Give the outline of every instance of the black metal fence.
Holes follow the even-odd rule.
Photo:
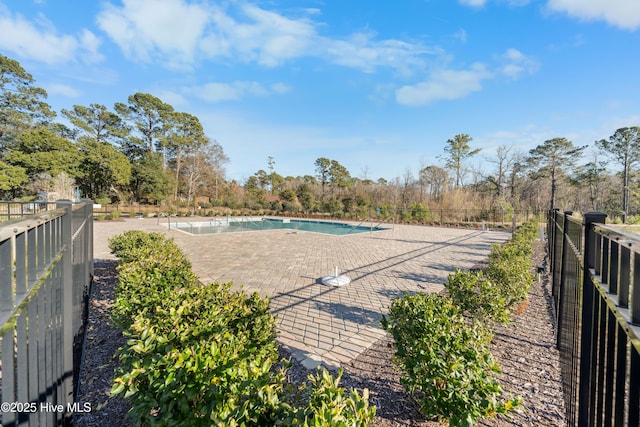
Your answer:
[[[56,209],[0,224],[0,329],[2,426],[28,425],[33,426],[69,425],[74,412],[89,409],[74,402],[75,388],[79,371],[86,318],[89,287],[93,271],[93,235],[92,202],[73,204],[69,201],[58,201]]]
[[[580,217],[570,212],[561,213],[555,209],[549,213],[548,231],[553,291],[558,318],[557,344],[560,354],[567,424],[571,426],[640,426],[640,237],[603,224],[607,215],[598,212],[587,213]]]
[[[0,201],[0,221],[6,221],[13,220],[40,213],[56,209],[56,202],[16,202]]]

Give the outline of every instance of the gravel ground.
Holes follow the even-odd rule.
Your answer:
[[[558,355],[555,346],[553,312],[549,275],[544,273],[530,291],[528,307],[510,323],[497,328],[491,347],[492,353],[503,370],[499,378],[506,393],[523,397],[523,408],[509,418],[500,417],[482,422],[477,425],[494,427],[511,426],[564,426],[564,412]],[[116,281],[116,263],[112,261],[98,261],[94,267],[95,279],[92,289],[84,357],[78,391],[78,402],[91,402],[92,412],[76,416],[75,421],[76,426],[129,426],[126,419],[127,403],[119,398],[111,398],[109,394],[117,361],[114,352],[126,342],[119,330],[111,327],[109,311],[113,300]],[[378,408],[372,427],[412,426],[429,427],[441,424],[426,420],[417,412],[418,405],[404,392],[391,360],[393,353],[393,340],[388,334],[344,368],[341,385],[370,390],[370,402]],[[302,382],[310,372],[295,361],[287,374],[292,382]],[[545,257],[544,242],[537,242],[532,261],[534,266],[543,265]],[[286,351],[281,350],[281,356],[287,357]]]

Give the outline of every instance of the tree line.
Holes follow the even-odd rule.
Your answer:
[[[3,199],[28,198],[36,193],[49,190],[56,179],[61,175],[72,178],[83,197],[105,202],[118,201],[149,203],[158,203],[168,200],[189,200],[199,193],[200,189],[213,183],[224,183],[224,166],[228,159],[219,143],[207,137],[198,118],[186,112],[180,112],[151,94],[137,93],[128,97],[127,102],[117,102],[112,110],[102,104],[76,105],[60,114],[68,120],[69,126],[56,121],[57,115],[46,102],[46,91],[35,86],[33,77],[23,69],[17,61],[0,55],[0,172],[0,191]]]
[[[310,175],[282,177],[277,171],[275,158],[269,155],[264,166],[242,182],[225,179],[225,167],[229,161],[220,143],[207,136],[198,118],[190,113],[178,111],[152,94],[136,93],[111,108],[98,103],[60,110],[67,124],[63,124],[46,101],[47,91],[36,86],[34,79],[16,60],[0,55],[0,197],[4,200],[33,200],[38,193],[52,191],[61,182],[75,186],[83,197],[102,203],[135,203],[267,210],[292,213],[329,213],[335,216],[418,218],[435,209],[529,210],[538,211],[555,208],[585,211],[603,211],[624,222],[634,221],[638,213],[639,180],[635,171],[640,159],[640,126],[618,128],[606,139],[595,141],[592,146],[577,146],[564,137],[551,138],[525,153],[516,146],[501,145],[492,154],[471,146],[472,136],[461,133],[446,141],[436,164],[422,164],[416,172],[408,168],[400,177],[371,179],[366,168],[355,176],[337,160],[320,156],[310,167]]]

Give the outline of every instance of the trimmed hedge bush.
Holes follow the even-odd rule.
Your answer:
[[[513,235],[511,240],[502,245],[494,244],[489,255],[489,262],[485,272],[470,272],[457,270],[448,277],[445,287],[454,304],[458,306],[466,316],[485,322],[508,323],[512,313],[517,306],[528,298],[528,293],[535,277],[531,272],[531,261],[532,245],[537,235],[536,222],[528,221]]]
[[[455,304],[465,316],[484,322],[489,322],[508,323],[511,314],[510,309],[510,300],[509,296],[505,295],[505,289],[496,284],[495,282],[481,271],[465,271],[456,269],[455,272],[449,275],[445,284],[449,296]]]
[[[113,308],[112,316],[116,325],[125,329],[130,326],[136,316],[141,315],[153,317],[157,308],[174,298],[174,293],[177,289],[193,287],[198,283],[198,278],[192,271],[192,267],[190,262],[174,242],[157,233],[145,233],[138,231],[132,231],[111,239],[109,243],[111,249],[121,260],[119,267],[119,280],[116,290],[116,297]]]
[[[537,235],[536,222],[532,220],[526,223],[512,236],[511,240],[503,245],[494,245],[489,256],[489,264],[486,270],[486,275],[499,287],[509,309],[526,300],[531,286],[534,280],[534,276],[531,272],[531,257],[533,245]]]
[[[161,233],[149,233],[137,230],[131,230],[125,232],[110,239],[108,243],[109,247],[113,254],[119,258],[121,264],[132,262],[138,260],[139,256],[138,251],[150,251],[157,250],[158,246],[168,240]]]
[[[274,316],[269,313],[269,300],[258,295],[230,291],[231,284],[201,285],[191,270],[191,264],[173,241],[159,234],[131,231],[110,240],[110,249],[121,258],[120,274],[113,314],[115,322],[123,327],[128,338],[127,345],[119,350],[121,365],[117,370],[111,394],[124,396],[131,404],[130,413],[136,425],[155,426],[335,426],[366,426],[375,414],[375,407],[369,407],[367,390],[361,395],[352,389],[349,393],[339,386],[340,375],[335,380],[325,369],[310,377],[311,388],[306,401],[294,401],[292,396],[304,395],[304,385],[294,392],[291,384],[285,388],[287,361],[281,361],[282,368],[275,367],[278,357]]]
[[[478,323],[471,324],[466,321],[459,309],[450,298],[433,294],[420,293],[401,297],[393,300],[388,317],[383,317],[382,327],[394,336],[396,351],[393,362],[401,369],[401,382],[409,393],[419,402],[421,411],[426,417],[446,423],[450,426],[469,426],[482,418],[510,412],[520,403],[516,399],[502,400],[502,388],[493,375],[500,371],[488,348],[491,337],[490,331]]]
[[[112,394],[122,394],[132,402],[131,411],[138,423],[161,426],[182,425],[198,426],[221,425],[268,425],[278,410],[284,377],[282,372],[272,373],[271,368],[278,357],[274,319],[268,311],[268,300],[261,299],[256,293],[250,296],[237,292],[229,292],[228,286],[210,285],[179,289],[156,310],[153,318],[137,315],[127,334],[131,338],[120,354],[121,365],[117,372]]]

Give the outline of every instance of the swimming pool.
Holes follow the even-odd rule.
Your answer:
[[[302,220],[297,219],[243,218],[230,218],[228,219],[207,221],[203,222],[183,223],[171,224],[171,227],[192,234],[211,234],[235,232],[286,229],[300,231],[312,232],[335,235],[343,235],[384,230],[382,227],[360,225],[356,226],[344,223],[324,221]]]

